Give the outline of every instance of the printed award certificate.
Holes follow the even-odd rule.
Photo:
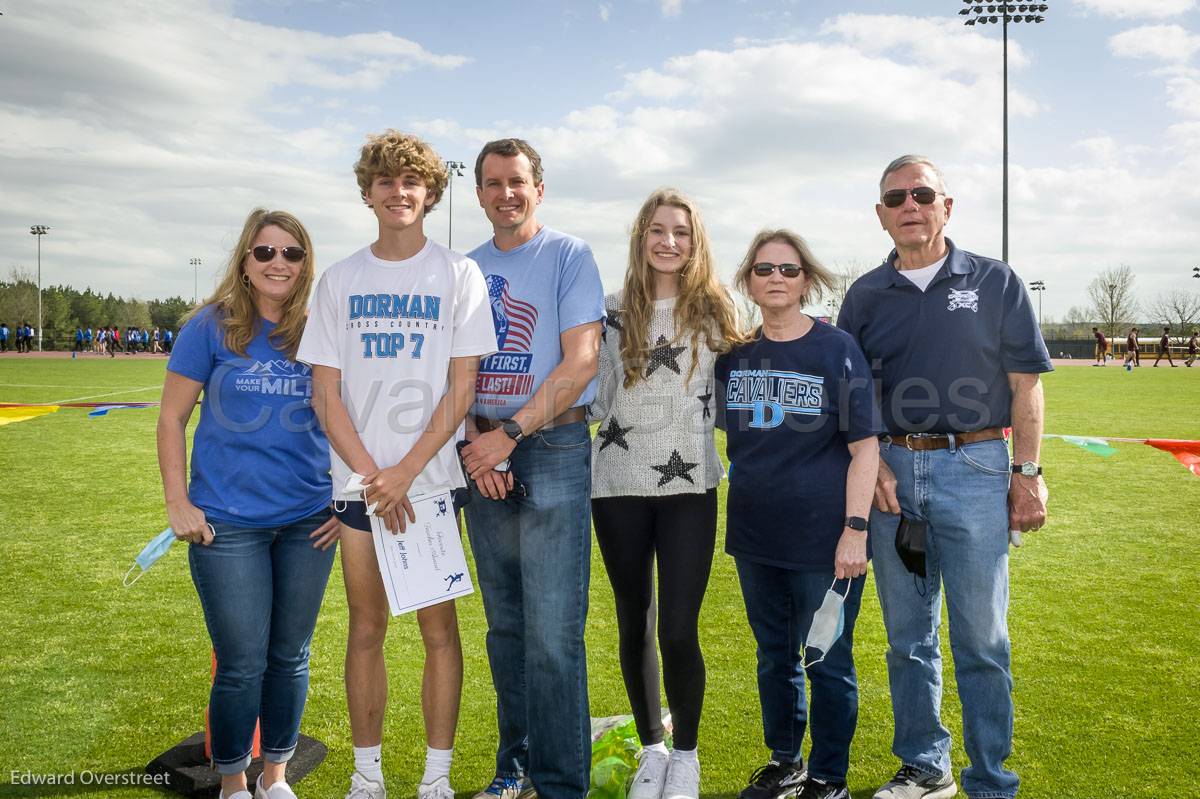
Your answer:
[[[378,563],[392,615],[402,614],[472,593],[473,587],[467,566],[454,511],[450,488],[437,488],[421,493],[410,492],[409,496],[416,518],[415,522],[409,521],[404,533],[392,534],[378,517],[371,516],[372,532]]]

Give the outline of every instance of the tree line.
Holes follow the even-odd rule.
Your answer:
[[[82,291],[66,285],[42,287],[43,350],[68,350],[74,346],[74,332],[76,328],[116,327],[122,331],[130,327],[178,331],[180,320],[192,307],[190,302],[178,296],[162,300],[147,301],[96,292],[89,287]],[[13,329],[23,321],[36,329],[38,317],[38,287],[31,274],[25,270],[13,269],[8,280],[0,280],[0,320]]]
[[[1043,325],[1043,335],[1047,338],[1089,338],[1093,325],[1111,339],[1118,336],[1123,338],[1132,327],[1137,326],[1142,337],[1157,337],[1163,326],[1170,327],[1172,337],[1182,344],[1200,325],[1200,291],[1177,289],[1161,292],[1148,300],[1139,297],[1136,290],[1136,276],[1130,266],[1123,265],[1101,271],[1087,286],[1087,305],[1071,307],[1062,322],[1050,322]]]

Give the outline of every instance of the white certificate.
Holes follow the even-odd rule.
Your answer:
[[[408,495],[416,517],[416,522],[408,521],[405,532],[396,534],[388,531],[380,518],[371,515],[372,533],[379,567],[392,614],[397,615],[473,593],[473,587],[467,566],[454,511],[450,489],[442,488]]]

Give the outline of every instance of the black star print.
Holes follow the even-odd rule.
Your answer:
[[[606,316],[606,326],[618,330],[623,330],[623,329],[620,319],[620,311],[607,311]]]
[[[629,447],[624,437],[626,433],[633,429],[632,426],[628,427],[621,427],[615,417],[612,417],[607,428],[599,430],[599,436],[604,440],[599,449],[602,451],[611,444],[615,444],[620,447],[628,451]]]
[[[694,485],[694,480],[688,473],[699,464],[684,462],[677,450],[674,450],[665,465],[657,465],[650,467],[662,474],[658,484],[660,488],[676,477],[683,478]]]
[[[650,355],[650,361],[646,369],[646,377],[651,376],[662,365],[677,374],[681,374],[680,367],[677,361],[678,356],[685,351],[686,347],[672,347],[663,335],[660,335]]]
[[[711,412],[709,407],[709,403],[712,397],[711,388],[708,388],[708,393],[702,395],[698,395],[696,398],[703,403],[703,413],[702,418],[708,419],[711,415]]]

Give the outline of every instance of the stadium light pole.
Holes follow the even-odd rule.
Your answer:
[[[1039,280],[1040,281],[1034,281],[1029,284],[1030,291],[1037,292],[1038,300],[1038,317],[1039,329],[1042,325],[1042,295],[1046,288],[1044,282]]]
[[[1195,278],[1200,279],[1200,266],[1198,266],[1193,268],[1192,273],[1193,271],[1192,277]]]
[[[1037,24],[1046,21],[1042,13],[1048,10],[1047,3],[1019,3],[1006,0],[987,2],[977,2],[973,0],[961,0],[967,5],[957,13],[966,17],[963,24],[970,26],[992,24],[1001,24],[1003,32],[1003,182],[1002,209],[1002,260],[1008,263],[1008,128],[1007,27],[1010,22]]]
[[[447,196],[448,208],[448,240],[447,247],[452,249],[452,224],[453,206],[452,201],[454,176],[462,177],[465,174],[463,170],[466,168],[466,164],[460,161],[449,160],[445,162],[448,172],[448,192]]]
[[[41,268],[40,251],[41,237],[48,233],[50,229],[48,226],[40,225],[32,225],[29,232],[36,237],[37,243],[37,271],[38,293],[38,344],[39,352],[42,351],[43,338]]]
[[[193,306],[197,305],[198,299],[198,269],[202,264],[202,260],[198,258],[193,258],[189,260],[189,265],[193,267],[194,273],[194,283]]]

